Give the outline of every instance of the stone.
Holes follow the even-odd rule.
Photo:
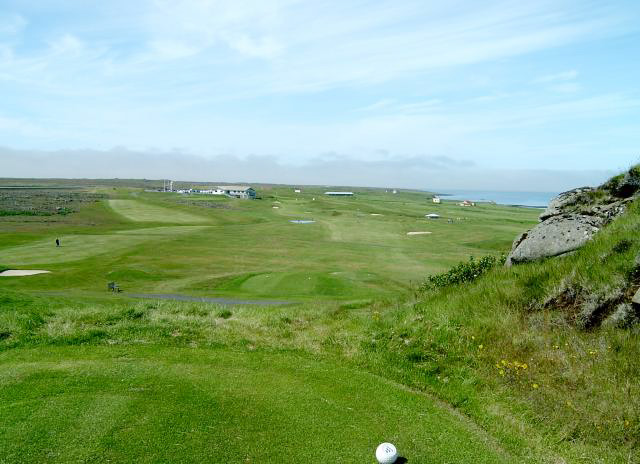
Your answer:
[[[584,194],[590,192],[597,190],[591,187],[580,187],[560,194],[552,199],[545,211],[540,215],[539,219],[543,221],[551,217],[563,214],[567,207],[574,205],[584,198]]]
[[[562,255],[580,248],[592,238],[605,223],[605,220],[597,216],[592,216],[577,214],[566,214],[561,216],[554,216],[539,224],[515,240],[512,250],[507,259],[507,265]]]
[[[632,303],[635,305],[636,305],[640,306],[640,288],[635,294],[632,299]]]
[[[631,202],[631,199],[624,199],[607,204],[599,205],[593,207],[586,211],[590,214],[599,216],[606,220],[607,222],[611,221],[625,212],[627,203]]]

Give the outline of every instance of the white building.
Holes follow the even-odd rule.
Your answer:
[[[353,192],[339,191],[328,191],[324,193],[325,195],[336,196],[353,196],[354,194]]]
[[[436,196],[435,195],[432,199],[432,202],[436,204],[440,204],[441,202],[441,201],[440,197]]]
[[[225,194],[231,197],[247,199],[255,199],[256,195],[255,191],[252,187],[248,186],[238,186],[231,185],[227,186],[218,186],[218,189],[223,189],[225,192]]]
[[[249,186],[244,186],[231,185],[227,186],[218,186],[215,188],[206,189],[202,189],[198,192],[202,194],[219,195],[223,195],[236,198],[249,199],[255,199],[256,193],[254,189]]]
[[[431,214],[426,214],[425,217],[429,219],[439,219],[440,217],[440,215],[433,213],[429,213]]]

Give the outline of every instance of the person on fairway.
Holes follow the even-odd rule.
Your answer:
[[[60,246],[60,242],[59,238],[56,238],[55,243],[56,243],[56,247],[59,247]]]

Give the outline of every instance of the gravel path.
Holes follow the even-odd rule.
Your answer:
[[[160,299],[182,301],[189,301],[209,303],[213,303],[223,305],[250,305],[271,306],[293,304],[294,302],[289,301],[267,300],[249,300],[230,298],[220,298],[198,297],[176,294],[149,294],[127,293],[123,295],[125,296],[133,298]]]

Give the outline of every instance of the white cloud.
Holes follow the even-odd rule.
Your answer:
[[[239,157],[232,155],[221,155],[205,158],[177,152],[139,152],[118,148],[104,151],[90,150],[68,150],[53,152],[14,150],[0,147],[0,171],[11,177],[157,178],[168,178],[185,181],[271,183],[397,187],[442,191],[449,189],[460,189],[528,191],[561,191],[581,185],[596,185],[613,174],[611,170],[582,170],[492,169],[480,166],[468,160],[457,160],[442,156],[417,156],[373,161],[359,160],[343,155],[316,157],[300,165],[284,163],[271,156],[257,156]]]

